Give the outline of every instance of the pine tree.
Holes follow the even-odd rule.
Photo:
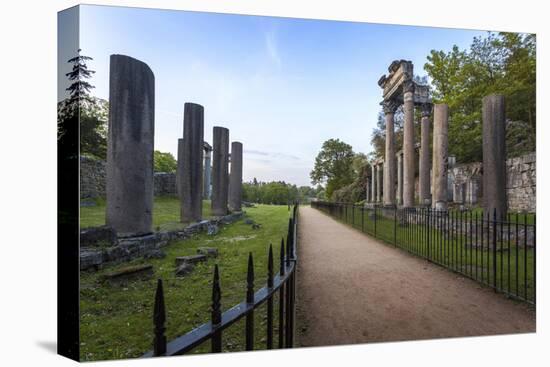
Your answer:
[[[86,61],[92,60],[94,59],[88,56],[80,55],[81,49],[78,49],[78,56],[77,56],[68,60],[68,63],[72,63],[73,65],[72,71],[65,74],[72,83],[66,90],[70,92],[70,101],[90,100],[89,91],[95,87],[86,81],[85,79],[89,79],[96,72],[87,68]]]

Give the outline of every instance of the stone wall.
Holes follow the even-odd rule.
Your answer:
[[[105,198],[106,164],[104,161],[85,156],[81,156],[80,161],[80,196],[81,200],[84,199]],[[170,173],[156,172],[154,175],[154,196],[165,195],[176,195],[176,173]]]
[[[167,195],[176,195],[176,174],[172,173],[156,172],[154,175],[154,196]]]
[[[105,197],[105,188],[106,166],[104,161],[84,156],[80,156],[80,198],[83,199],[96,198]]]
[[[512,212],[536,212],[536,153],[534,152],[520,157],[507,159],[507,182],[506,186],[507,192],[508,210]],[[482,180],[483,168],[481,162],[467,164],[458,164],[448,171],[451,178],[452,196],[455,203],[471,205],[481,204],[483,193]]]
[[[510,210],[517,211],[536,212],[536,153],[534,152],[520,157],[507,160],[507,199]]]
[[[185,240],[190,238],[195,234],[208,231],[211,226],[220,226],[230,224],[243,218],[245,213],[239,212],[220,217],[194,223],[182,229],[171,231],[156,232],[150,235],[127,238],[118,238],[114,229],[105,226],[101,227],[83,229],[80,234],[81,238],[80,245],[80,270],[85,270],[90,269],[97,270],[108,263],[118,263],[128,261],[140,257],[145,257],[155,250],[167,246],[172,240]]]

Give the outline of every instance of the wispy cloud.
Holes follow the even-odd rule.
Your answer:
[[[256,150],[246,150],[245,148],[244,153],[252,155],[266,156],[274,158],[278,158],[296,160],[300,160],[300,157],[293,155],[283,153],[271,152]]]
[[[268,30],[264,35],[265,45],[269,58],[278,69],[281,69],[282,65],[282,62],[279,50],[278,48],[276,34],[274,30]]]

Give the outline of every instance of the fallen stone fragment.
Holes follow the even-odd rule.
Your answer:
[[[205,255],[208,257],[217,257],[218,255],[218,250],[217,248],[209,247],[199,247],[197,250],[198,253],[204,255]]]
[[[193,255],[177,257],[175,260],[176,264],[176,266],[178,266],[184,263],[194,264],[200,262],[205,261],[207,260],[207,256],[203,254],[196,254],[198,255]]]
[[[153,266],[149,264],[141,265],[131,266],[119,269],[115,271],[108,273],[103,276],[103,280],[112,284],[124,284],[132,280],[147,280],[151,278],[153,274]]]

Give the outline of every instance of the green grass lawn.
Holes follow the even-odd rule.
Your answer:
[[[222,298],[222,311],[226,310],[244,300],[246,292],[247,257],[250,251],[254,255],[255,289],[263,287],[266,281],[268,248],[271,242],[274,247],[275,270],[279,265],[279,252],[281,237],[286,235],[289,213],[287,206],[258,205],[254,208],[246,208],[246,216],[261,224],[261,229],[254,230],[241,219],[233,224],[221,227],[219,233],[214,236],[199,234],[188,240],[174,242],[165,247],[166,258],[150,260],[137,259],[128,263],[106,267],[98,272],[81,272],[80,315],[81,359],[87,361],[138,357],[152,349],[153,331],[152,317],[156,279],[163,279],[167,317],[166,334],[168,341],[186,333],[210,319],[211,290],[214,264],[219,264]],[[136,280],[125,286],[112,286],[101,282],[101,275],[123,267],[145,263],[153,264],[155,274],[151,280],[144,281]],[[201,246],[216,247],[219,251],[219,257],[197,264],[191,275],[181,278],[175,276],[175,257],[196,254],[196,249]],[[235,351],[244,350],[244,321],[241,320],[223,333],[223,351]],[[171,221],[179,216],[179,207],[170,200],[160,198],[155,200],[155,223],[162,225],[163,221]],[[265,349],[266,320],[264,303],[255,313],[255,349]],[[210,343],[196,349],[195,353],[208,352]],[[278,297],[275,297],[274,325],[277,326],[277,313]],[[87,225],[97,225],[99,221],[93,221],[90,214],[86,219]],[[98,211],[98,207],[89,208]]]
[[[505,240],[497,242],[497,249],[496,256],[492,249],[492,243],[487,250],[487,235],[484,231],[484,248],[475,248],[470,245],[476,242],[474,233],[466,235],[454,231],[450,234],[446,234],[442,231],[437,229],[426,230],[426,226],[412,223],[395,226],[393,217],[385,217],[379,214],[375,223],[371,215],[373,210],[366,210],[363,216],[359,207],[352,211],[350,207],[347,212],[343,211],[341,215],[337,214],[335,218],[355,228],[416,255],[426,258],[429,250],[430,260],[443,266],[477,280],[492,287],[495,280],[493,265],[496,259],[496,284],[498,289],[507,293],[533,302],[535,298],[535,253],[531,247],[517,246],[514,240],[509,242]],[[523,224],[525,219],[520,215],[519,223]],[[478,232],[478,243],[481,243],[481,233]],[[507,226],[504,226],[504,235],[507,231]],[[430,245],[428,250],[428,235],[430,239]],[[527,224],[532,220],[527,217]],[[515,226],[511,225],[512,234]],[[469,221],[469,215],[468,220],[464,219],[464,223]]]
[[[175,196],[159,196],[154,198],[153,217],[153,228],[155,231],[166,230],[173,230],[184,227],[186,224],[179,223],[180,217],[180,200]],[[100,199],[96,201],[97,206],[85,207],[80,207],[80,224],[81,228],[100,226],[105,225],[105,216],[106,204],[104,200]],[[211,217],[211,202],[208,200],[204,200],[202,210],[203,218],[207,218]]]

